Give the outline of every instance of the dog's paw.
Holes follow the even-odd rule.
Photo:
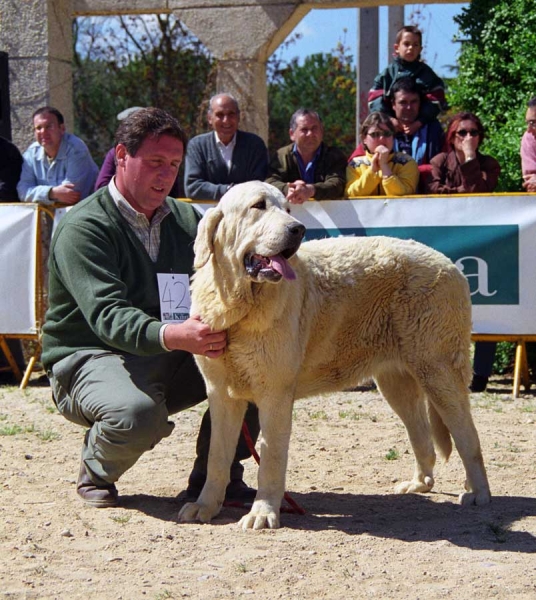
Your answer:
[[[239,521],[239,526],[244,530],[252,529],[256,530],[265,529],[276,529],[280,527],[279,510],[274,509],[272,505],[265,502],[260,502],[256,501],[253,505],[252,510]]]
[[[429,476],[424,478],[424,482],[417,480],[405,481],[400,483],[395,486],[395,494],[421,493],[429,492],[433,488],[434,482],[433,478]]]
[[[205,523],[209,523],[219,512],[218,508],[214,509],[206,505],[197,502],[195,503],[186,503],[180,511],[178,517],[180,522],[190,522],[199,521]]]
[[[491,495],[489,490],[484,490],[480,492],[464,492],[459,495],[459,504],[463,506],[469,506],[473,505],[482,506],[489,504],[491,501]]]

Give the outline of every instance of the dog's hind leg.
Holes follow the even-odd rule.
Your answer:
[[[428,418],[423,390],[415,380],[408,372],[393,370],[380,372],[375,378],[376,382],[381,393],[405,425],[415,458],[415,468],[412,480],[399,483],[395,488],[395,493],[406,493],[427,492],[431,490],[434,484],[433,473],[436,457],[431,434],[430,423]]]
[[[427,377],[423,384],[429,401],[433,406],[450,432],[465,468],[466,473],[465,492],[460,494],[460,503],[464,505],[469,504],[485,505],[490,502],[491,496],[480,445],[478,434],[471,415],[468,389],[462,379],[456,371],[444,366],[427,367]]]
[[[293,397],[288,394],[282,394],[278,398],[265,396],[259,406],[259,416],[262,435],[258,481],[258,492],[250,512],[241,519],[240,524],[243,529],[261,529],[266,528],[275,529],[280,527],[279,513],[285,489],[285,480],[292,421]]]
[[[224,500],[226,488],[229,482],[230,467],[234,457],[241,427],[247,406],[247,401],[230,400],[227,396],[221,396],[216,392],[211,392],[209,396],[209,401],[211,421],[211,433],[206,482],[196,502],[185,504],[179,513],[179,521],[190,521],[199,520],[203,522],[208,522],[219,513]]]

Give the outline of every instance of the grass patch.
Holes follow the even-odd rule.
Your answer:
[[[119,516],[110,516],[111,520],[118,524],[125,525],[131,520],[131,515],[121,515]]]
[[[44,399],[45,398],[36,398],[38,399],[34,399],[30,402],[39,404],[45,411],[51,414],[54,413],[58,413],[58,411],[56,407],[52,401],[48,398]]]
[[[357,412],[353,410],[350,410],[346,411],[342,410],[338,412],[341,419],[359,420],[361,419],[361,415]]]
[[[310,412],[308,416],[312,419],[327,420],[328,418],[327,414],[325,411],[321,410],[320,411]]]
[[[10,424],[0,427],[0,436],[11,436],[18,435],[22,433],[33,433],[35,429],[33,425],[26,427],[22,427],[18,425],[8,425]]]
[[[56,432],[52,430],[48,430],[37,431],[36,434],[39,440],[46,442],[56,440],[60,438],[60,435]]]
[[[385,456],[385,459],[390,461],[399,459],[400,455],[397,449],[395,448],[391,448],[387,453]]]
[[[471,398],[471,403],[472,407],[476,408],[480,408],[488,410],[492,410],[498,413],[502,413],[504,409],[503,404],[503,399],[496,394],[492,394],[487,392],[483,392]]]
[[[488,523],[488,527],[495,539],[496,543],[503,543],[507,540],[508,530],[501,525],[496,523]]]

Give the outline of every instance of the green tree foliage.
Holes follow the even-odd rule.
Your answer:
[[[172,15],[135,15],[99,18],[81,18],[74,21],[74,84],[75,130],[87,143],[97,162],[101,162],[112,143],[117,124],[117,114],[130,106],[159,106],[177,117],[189,135],[194,135],[203,129],[203,102],[214,92],[213,61],[204,46]]]
[[[462,40],[458,77],[450,82],[449,101],[454,111],[467,110],[475,113],[481,118],[486,130],[487,139],[484,144],[483,151],[495,157],[501,165],[502,169],[498,191],[522,191],[522,184],[519,152],[520,140],[524,130],[524,117],[527,101],[536,94],[536,77],[533,55],[536,44],[536,0],[473,0],[455,20],[459,24]]]
[[[290,143],[288,131],[290,118],[296,109],[303,107],[318,111],[323,121],[325,131],[324,140],[330,145],[336,145],[349,155],[355,147],[356,105],[356,77],[351,55],[347,53],[345,48],[341,42],[333,53],[309,55],[300,65],[297,58],[291,60],[288,64],[273,70],[268,89],[269,123],[269,148],[272,153],[280,147]]]
[[[73,32],[75,50],[74,81],[75,130],[87,143],[97,162],[101,162],[112,143],[117,124],[117,114],[130,106],[158,106],[177,116],[191,137],[206,130],[205,116],[209,98],[215,91],[215,64],[207,50],[173,15],[128,16],[81,18],[74,21]],[[297,108],[304,106],[318,111],[324,122],[326,143],[337,145],[349,154],[355,147],[356,78],[351,56],[341,42],[332,53],[309,55],[301,65],[296,57],[288,63],[279,59],[277,51],[267,63],[270,124],[269,148],[273,151],[289,142],[288,130],[290,117]],[[298,37],[298,33],[286,43],[291,45]]]

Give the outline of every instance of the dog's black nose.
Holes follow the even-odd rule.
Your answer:
[[[303,239],[304,236],[306,231],[306,227],[303,224],[299,223],[294,223],[296,224],[289,225],[288,228],[291,235],[299,239],[299,240]]]

